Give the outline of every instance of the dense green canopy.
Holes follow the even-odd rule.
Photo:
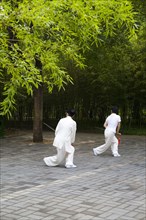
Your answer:
[[[89,48],[92,43],[98,44],[104,41],[107,36],[113,36],[118,28],[122,27],[124,32],[130,36],[134,33],[134,28],[135,22],[133,17],[134,15],[130,1],[116,1],[114,0],[106,2],[101,0],[97,1],[67,0],[69,1],[60,0],[46,1],[42,0],[38,1],[37,0],[29,1],[31,0],[16,1],[2,1],[0,18],[1,36],[1,73],[4,78],[8,75],[4,88],[4,94],[6,97],[2,103],[2,110],[4,114],[11,115],[11,109],[15,102],[15,95],[20,87],[26,88],[28,94],[33,94],[33,86],[37,87],[40,82],[47,84],[49,91],[52,91],[53,87],[56,86],[60,89],[64,83],[71,81],[71,79],[64,67],[64,60],[71,60],[78,66],[83,67],[83,62],[84,60],[81,52]]]
[[[0,65],[1,87],[1,115],[14,116],[14,110],[21,108],[20,102],[30,95],[33,95],[34,89],[42,85],[51,95],[45,95],[44,103],[45,107],[44,113],[47,111],[50,115],[59,108],[64,109],[68,104],[78,108],[79,117],[84,118],[84,113],[92,109],[94,113],[94,117],[100,119],[106,115],[110,104],[118,104],[124,117],[130,117],[133,113],[136,117],[145,111],[145,98],[146,78],[145,73],[146,37],[145,3],[142,1],[118,0],[100,0],[96,1],[90,0],[54,0],[50,1],[40,0],[12,0],[10,1],[2,0],[0,10],[0,22],[1,36],[0,41],[1,45],[0,52],[1,67]],[[65,91],[56,92],[56,88],[60,89],[65,87]],[[28,114],[26,105],[23,115]]]

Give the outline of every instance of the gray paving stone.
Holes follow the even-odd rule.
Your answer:
[[[119,151],[122,156],[119,158],[112,157],[110,149],[100,156],[93,156],[92,148],[104,142],[103,135],[84,133],[77,133],[77,137],[75,145],[76,149],[74,162],[77,164],[77,168],[69,170],[64,168],[64,166],[51,168],[44,165],[43,161],[43,157],[57,153],[52,145],[54,134],[50,132],[44,132],[44,143],[32,143],[32,134],[28,132],[19,132],[19,136],[7,137],[0,139],[1,151],[1,220],[91,220],[146,220],[145,203],[145,176],[146,166],[145,158],[146,138],[142,136],[122,136],[122,140]]]

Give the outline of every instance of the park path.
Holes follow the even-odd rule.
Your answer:
[[[1,152],[1,220],[91,220],[146,220],[145,203],[145,175],[146,167],[145,158],[146,138],[143,136],[122,136],[119,152],[122,157],[112,157],[110,149],[100,156],[93,156],[92,148],[104,143],[103,134],[83,133],[77,133],[75,148],[76,148],[74,162],[78,168],[71,169],[67,169],[63,166],[59,167],[46,167],[43,161],[43,157],[52,155],[56,152],[52,145],[54,134],[51,132],[44,132],[44,143],[33,143],[31,132],[19,131],[13,135],[0,139]]]

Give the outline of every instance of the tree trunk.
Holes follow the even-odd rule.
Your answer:
[[[38,88],[37,90],[35,87],[34,92],[34,111],[33,128],[33,142],[42,142],[43,140],[42,127],[43,111],[43,88],[41,84]]]

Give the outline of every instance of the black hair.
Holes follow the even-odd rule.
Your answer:
[[[69,109],[65,112],[68,113],[69,116],[73,117],[75,114],[75,110],[73,109]]]
[[[111,109],[112,113],[118,114],[118,107],[117,106],[113,106]]]

